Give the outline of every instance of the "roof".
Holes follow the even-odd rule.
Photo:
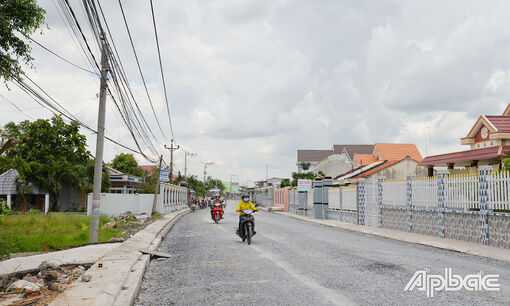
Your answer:
[[[369,164],[365,166],[359,167],[350,171],[349,171],[342,175],[338,177],[336,178],[338,179],[347,179],[356,177],[360,174],[379,166],[380,165],[384,164],[386,161],[376,161],[376,162]]]
[[[487,120],[491,122],[494,127],[499,131],[510,131],[510,116],[503,116],[505,115],[497,116],[492,116],[486,115]]]
[[[354,158],[354,154],[358,153],[361,154],[372,154],[374,147],[374,145],[358,145],[360,144],[354,145],[353,144],[347,145],[340,145],[336,144],[338,145],[333,145],[333,151],[337,152],[341,152],[345,149],[349,155],[351,159]]]
[[[19,174],[17,170],[13,169],[10,169],[0,175],[0,194],[3,195],[13,194],[17,194],[16,187],[16,181]],[[26,194],[45,194],[46,192],[39,189],[38,186],[32,183],[29,183],[29,192]]]
[[[378,172],[384,169],[402,161],[403,160],[394,160],[392,161],[386,161],[382,164],[380,165],[353,177],[354,178],[363,178],[369,176],[374,173]]]
[[[372,154],[374,147],[374,145],[368,145],[350,144],[346,145],[336,144],[333,146],[333,150],[297,150],[297,158],[298,162],[317,162],[322,160],[333,154],[341,154],[345,148],[351,159],[353,158],[355,153],[366,154]]]
[[[149,173],[153,172],[152,171],[152,169],[157,168],[159,167],[156,165],[140,165],[137,167],[139,167],[148,172]]]
[[[378,159],[372,154],[354,154],[354,158],[355,158],[357,163],[360,164],[367,165],[372,163],[376,161]]]
[[[460,162],[467,161],[488,159],[497,158],[501,156],[506,155],[506,152],[510,152],[510,146],[496,146],[494,147],[483,148],[466,151],[455,152],[437,155],[427,157],[419,164],[422,166],[442,165],[444,164]]]
[[[297,150],[297,161],[300,162],[316,162],[324,159],[331,155],[340,153],[332,150]]]
[[[377,143],[376,142],[374,152],[376,149],[380,156],[379,160],[402,160],[408,156],[417,161],[420,162],[424,159],[415,144],[388,143]]]

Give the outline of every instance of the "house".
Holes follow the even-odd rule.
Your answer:
[[[434,167],[440,166],[446,167],[451,171],[455,168],[476,169],[480,166],[491,166],[496,170],[501,169],[502,160],[510,151],[510,103],[501,115],[481,115],[476,121],[466,136],[460,139],[461,145],[469,146],[469,150],[436,155],[427,157],[419,164],[428,168],[428,175],[433,176]]]
[[[317,172],[322,171],[328,176],[334,176],[345,172],[348,170],[352,169],[352,163],[354,154],[368,154],[372,153],[374,146],[372,145],[338,145],[333,145],[332,150],[297,150],[297,160],[298,172],[303,172],[302,163],[310,163],[311,167],[309,169],[310,171]]]
[[[111,185],[109,189],[110,194],[111,193],[132,194],[136,193],[136,190],[143,182],[141,177],[131,175],[123,173],[119,171],[108,166],[105,166],[108,173],[110,177]]]
[[[27,186],[21,187],[23,190],[23,196],[19,197],[17,190],[17,179],[19,175],[18,171],[14,169],[11,169],[0,175],[0,197],[6,200],[8,206],[17,211],[27,211],[31,209],[35,209],[45,211],[50,208],[50,198],[48,192],[39,188],[36,184],[30,182]],[[70,184],[63,184],[58,196],[57,202],[59,211],[77,210],[81,207],[86,208],[86,193],[77,186]]]
[[[153,169],[157,169],[158,167],[158,165],[139,165],[138,167],[142,169],[146,172],[148,176],[151,176],[152,174]]]
[[[351,183],[356,182],[359,178],[382,177],[389,179],[404,179],[409,175],[416,175],[418,176],[425,175],[426,169],[418,165],[423,159],[418,149],[415,144],[387,143],[376,143],[371,154],[354,154],[354,159],[355,167],[351,170],[334,178],[343,183]]]

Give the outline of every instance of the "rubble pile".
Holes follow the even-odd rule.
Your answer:
[[[0,277],[0,304],[19,305],[30,305],[34,304],[43,305],[47,304],[57,296],[59,292],[63,291],[70,285],[84,274],[87,268],[80,265],[59,265],[52,262],[43,261],[39,267],[39,272],[36,274],[17,275]],[[82,281],[88,281],[83,278]]]
[[[122,234],[122,238],[126,239],[137,233],[139,231],[143,229],[149,224],[154,221],[154,218],[146,214],[135,215],[129,212],[120,215],[116,217],[111,221],[103,225],[103,229],[106,228],[114,228],[127,229]],[[116,241],[109,241],[112,242],[118,242]]]

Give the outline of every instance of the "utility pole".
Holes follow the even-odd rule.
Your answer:
[[[206,182],[206,171],[207,167],[208,167],[214,164],[213,162],[208,162],[204,163],[204,186],[205,188]]]
[[[173,178],[173,152],[179,149],[180,147],[178,144],[177,147],[174,147],[174,141],[172,138],[171,142],[171,146],[169,147],[165,145],[164,148],[170,151],[170,171],[169,178],[171,182]]]
[[[184,151],[185,153],[185,161],[184,176],[186,179],[187,175],[187,162],[188,158],[186,157],[190,156],[190,159],[194,156],[198,155],[195,153],[190,153],[186,151]]]
[[[160,177],[160,173],[158,173],[154,196],[152,209],[152,213],[153,215],[156,211],[157,201],[157,197],[159,193]],[[159,167],[159,171],[161,172],[162,163],[163,159],[163,155],[160,156]]]
[[[232,183],[233,183],[232,179],[234,176],[238,176],[234,174],[232,175],[230,175],[230,193],[232,193]]]
[[[101,201],[102,174],[104,141],[105,123],[106,101],[108,61],[107,46],[105,40],[104,33],[101,33],[102,48],[101,53],[101,72],[100,87],[99,100],[98,121],[97,128],[96,149],[94,171],[93,187],[92,206],[90,228],[89,243],[98,243],[99,220]]]

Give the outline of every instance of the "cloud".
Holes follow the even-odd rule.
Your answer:
[[[499,114],[509,101],[510,65],[510,21],[505,14],[510,8],[508,1],[493,1],[490,5],[477,1],[290,1],[237,1],[229,0],[203,1],[170,1],[154,2],[173,124],[181,150],[176,152],[176,169],[184,170],[184,149],[199,154],[200,159],[215,161],[210,173],[228,181],[233,173],[243,183],[266,177],[265,165],[269,163],[269,176],[287,176],[295,169],[296,149],[328,149],[334,143],[366,143],[398,141],[416,143],[425,156],[430,137],[433,154],[463,149],[458,143],[480,114]],[[92,126],[96,126],[98,79],[67,64],[38,47],[32,46],[36,69],[28,74],[75,115]],[[124,8],[158,118],[167,137],[170,133],[148,2],[123,1]],[[102,1],[102,5],[135,96],[157,139],[154,143],[168,160],[168,153],[162,146],[167,142],[160,133],[145,94],[117,2]],[[46,46],[77,64],[91,70],[51,1],[39,2],[47,11],[48,30],[36,38]],[[134,148],[134,143],[112,102],[108,98],[107,113],[107,135]],[[51,115],[14,87],[13,91],[0,88],[0,93],[12,100],[33,117],[47,117]],[[22,113],[0,101],[0,124],[26,119]],[[203,165],[197,157],[188,162],[189,172],[202,177]],[[105,159],[109,160],[124,149],[107,142],[105,149]],[[78,4],[73,4],[85,32],[89,35],[86,19]],[[95,147],[95,136],[85,131],[91,152]],[[93,50],[99,59],[98,49],[94,45]]]

